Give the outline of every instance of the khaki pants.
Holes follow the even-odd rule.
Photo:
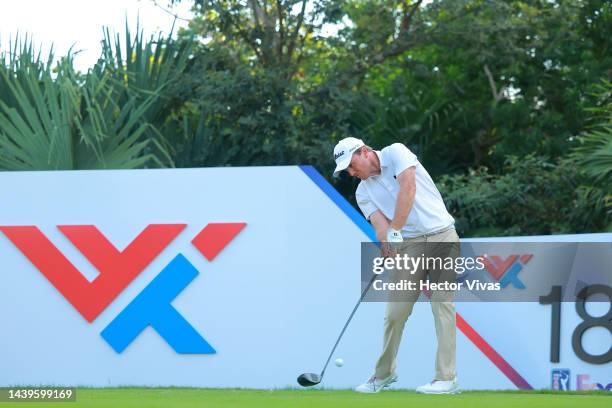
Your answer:
[[[431,293],[431,305],[435,323],[436,335],[438,344],[435,367],[436,369],[435,380],[450,380],[455,377],[456,347],[456,322],[455,307],[452,301],[452,292],[446,292],[436,291]],[[414,303],[418,299],[420,291],[402,292],[399,299],[396,294],[391,294],[387,304],[384,322],[384,329],[383,350],[376,364],[375,377],[383,379],[395,374],[396,364],[396,358],[405,324],[413,309]],[[416,257],[424,255],[428,257],[455,258],[459,257],[459,239],[454,228],[436,234],[409,239],[396,247],[398,253]],[[449,279],[448,275],[454,271],[421,268],[413,274],[392,275],[392,279],[408,279],[416,282],[418,288],[419,281],[428,279],[432,281],[453,280],[453,276]]]

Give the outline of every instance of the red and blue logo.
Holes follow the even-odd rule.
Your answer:
[[[0,226],[1,230],[10,240],[89,323],[93,322],[113,301],[185,228],[187,224],[150,224],[124,250],[120,251],[93,225],[62,225],[57,228],[98,271],[99,275],[90,282],[83,275],[36,226]],[[182,254],[178,254],[111,322],[100,334],[116,352],[120,353],[134,341],[144,329],[150,326],[179,354],[213,354],[215,350],[171,304],[181,291],[200,273]],[[212,261],[245,227],[247,223],[209,223],[191,242],[208,261]]]
[[[504,259],[500,256],[494,255],[484,255],[480,257],[486,269],[493,278],[499,282],[502,288],[504,288],[510,284],[519,289],[525,289],[525,284],[520,279],[518,275],[525,267],[527,263],[531,260],[533,254],[526,254],[522,255],[510,255]]]

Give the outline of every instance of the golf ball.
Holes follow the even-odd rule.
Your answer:
[[[337,358],[335,361],[335,365],[338,367],[342,367],[344,364],[344,362],[342,358]]]

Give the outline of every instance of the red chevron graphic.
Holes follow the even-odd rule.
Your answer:
[[[482,256],[481,258],[483,263],[490,274],[494,278],[499,281],[500,279],[512,264],[518,259],[518,255],[510,255],[504,260],[499,256],[494,255],[490,256]]]
[[[153,224],[146,227],[123,251],[117,250],[94,225],[57,226],[60,230],[96,268],[101,273],[90,283],[36,226],[0,226],[0,229],[13,243],[43,274],[88,322],[92,322],[127,286],[185,228],[186,224]]]
[[[210,223],[192,240],[192,244],[211,262],[227,244],[235,238],[235,237],[246,225],[246,223]]]

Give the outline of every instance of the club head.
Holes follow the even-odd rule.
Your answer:
[[[320,383],[321,381],[321,376],[317,374],[311,373],[305,373],[300,375],[297,379],[297,381],[300,385],[304,387],[308,387],[316,385]]]

